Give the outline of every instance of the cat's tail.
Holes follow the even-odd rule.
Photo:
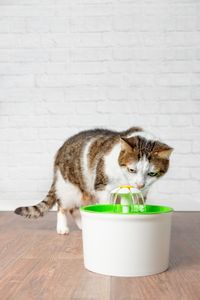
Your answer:
[[[41,217],[51,209],[57,201],[57,199],[55,193],[54,185],[52,184],[51,188],[44,200],[37,204],[37,205],[26,207],[20,207],[16,208],[14,212],[19,215],[29,218],[37,218]]]

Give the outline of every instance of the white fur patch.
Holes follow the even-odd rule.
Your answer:
[[[135,132],[128,135],[127,134],[127,138],[138,136],[142,137],[148,140],[159,140],[158,138],[153,135],[153,134],[146,131],[138,131],[140,132]]]
[[[81,202],[82,194],[80,190],[75,185],[68,181],[64,180],[64,179],[60,171],[61,170],[57,170],[57,174],[56,172],[57,178],[55,187],[56,189],[56,194],[60,201],[63,208],[69,208],[79,207],[81,206]]]
[[[136,186],[140,186],[145,185],[144,189],[147,189],[155,180],[156,182],[156,177],[151,177],[147,174],[151,172],[156,172],[155,166],[149,162],[149,160],[145,157],[147,156],[143,156],[139,161],[128,165],[129,168],[136,170],[136,173],[128,175],[130,176],[128,177],[132,177],[132,184]]]
[[[100,191],[96,191],[95,195],[97,200],[98,200],[98,203],[103,203],[101,204],[108,203],[110,202],[110,191],[112,191],[112,187],[108,186],[106,186],[106,190]]]
[[[96,173],[96,168],[93,169],[95,170],[91,170],[89,167],[88,155],[91,144],[93,143],[95,139],[91,139],[86,145],[84,148],[83,153],[82,163],[82,167],[84,182],[86,186],[88,191],[90,191],[90,193],[93,193],[94,189],[94,184]]]
[[[107,175],[109,179],[109,184],[111,189],[113,189],[119,185],[126,185],[127,183],[127,179],[123,172],[122,168],[119,166],[118,159],[121,149],[121,144],[119,143],[115,145],[109,154],[105,156],[105,172]]]

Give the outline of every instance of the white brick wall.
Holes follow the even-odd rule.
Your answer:
[[[51,182],[53,158],[56,151],[66,138],[80,130],[98,126],[102,126],[115,129],[124,129],[130,126],[139,125],[158,135],[175,148],[169,173],[152,188],[151,202],[170,205],[179,210],[193,210],[200,209],[200,4],[198,0],[46,0],[0,0],[0,9],[0,161],[1,170],[0,183],[0,209],[12,209],[19,205],[33,204],[41,200],[45,195]]]

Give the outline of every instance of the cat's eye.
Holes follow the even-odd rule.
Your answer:
[[[153,177],[154,177],[159,173],[155,172],[150,172],[149,171],[148,176]]]
[[[131,173],[136,173],[136,170],[132,168],[128,168],[128,171]]]

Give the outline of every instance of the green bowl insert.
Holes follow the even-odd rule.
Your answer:
[[[145,206],[139,205],[131,205],[111,204],[96,204],[94,205],[84,206],[79,209],[84,212],[106,214],[126,214],[130,215],[137,214],[154,214],[169,213],[174,211],[171,207],[155,205],[143,205]]]

